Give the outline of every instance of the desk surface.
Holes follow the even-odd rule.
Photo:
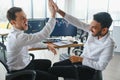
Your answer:
[[[7,34],[11,31],[8,29],[6,29],[0,28],[0,35],[2,36],[9,35]]]
[[[0,35],[2,38],[1,37],[2,41],[3,45],[4,43],[4,36],[7,36],[9,34],[10,30],[8,29],[6,29],[0,28]]]
[[[48,43],[51,44],[53,44],[56,49],[57,48],[61,48],[74,47],[83,46],[83,43],[77,44],[68,44],[60,46],[56,45],[52,43]],[[48,48],[33,48],[28,50],[31,50],[29,51],[38,50],[43,50]]]

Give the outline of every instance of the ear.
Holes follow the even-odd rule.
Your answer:
[[[107,33],[108,32],[108,28],[103,28],[102,30],[103,34]]]
[[[13,25],[15,25],[15,21],[13,20],[12,20],[9,22]]]

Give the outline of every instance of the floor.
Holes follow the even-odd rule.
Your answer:
[[[120,80],[120,60],[119,62],[120,58],[120,51],[119,53],[117,52],[113,54],[115,55],[114,56],[110,63],[109,63],[107,67],[103,72],[103,80]]]
[[[119,62],[120,58],[120,51],[119,53],[115,52],[114,55],[113,59],[111,61],[108,65],[106,69],[106,70],[103,71],[103,80],[120,80],[120,60]],[[36,57],[36,59],[39,58],[45,58],[50,59],[53,63],[59,60],[59,54],[63,52],[64,50],[64,53],[67,53],[67,50],[65,49],[66,50],[61,49],[57,50],[58,54],[57,55],[53,55],[50,51],[46,50],[47,51],[40,51],[32,52],[32,54],[33,52]],[[0,80],[5,80],[5,75],[6,71],[5,70],[1,65],[0,63]],[[65,79],[59,78],[59,80],[63,80]]]

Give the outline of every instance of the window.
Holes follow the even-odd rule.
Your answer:
[[[67,0],[55,0],[53,1],[57,4],[59,8],[65,11],[65,1],[69,1]],[[47,4],[47,11],[46,9],[47,15],[46,17],[50,17],[51,16],[48,6],[48,0],[47,0],[46,4],[47,2],[46,6]],[[57,17],[62,17],[59,15],[57,15]]]
[[[8,21],[6,17],[7,11],[12,5],[11,0],[0,0],[0,28],[6,28],[7,27]]]
[[[46,5],[45,7],[46,3],[45,4],[46,0],[33,0],[33,18],[45,18],[46,14],[45,10],[46,12]]]
[[[108,0],[88,0],[88,11],[87,15],[88,19],[88,23],[93,17],[93,15],[99,12],[107,12],[108,4]]]
[[[111,27],[110,26],[110,30],[113,30],[113,27],[116,26],[120,26],[120,8],[119,10],[118,6],[120,2],[119,0],[109,0],[109,12],[111,15],[113,19],[113,23]],[[115,5],[116,5],[116,6],[115,7]]]
[[[0,0],[0,6],[1,4],[0,9],[0,16],[1,14],[0,18],[0,22],[6,22],[7,20],[6,15],[7,11],[12,5],[10,0],[5,0],[7,1],[3,0]]]
[[[113,20],[113,25],[115,25],[119,26],[120,24],[120,8],[119,10],[118,6],[120,2],[120,0],[54,0],[54,1],[58,6],[61,9],[67,13],[72,15],[83,21],[90,23],[91,19],[92,21],[93,15],[94,14],[98,12],[109,12],[111,15],[114,21]],[[49,17],[51,16],[50,12],[48,8],[48,0],[0,0],[0,15],[3,15],[0,18],[0,24],[3,24],[1,25],[0,26],[7,25],[3,23],[8,23],[6,16],[7,11],[10,7],[14,6],[21,7],[25,12],[28,18],[44,18]],[[61,17],[58,13],[56,16],[57,18],[61,18]]]
[[[14,0],[14,6],[19,7],[21,7],[26,14],[27,16],[27,18],[31,18],[32,16],[31,12],[32,14],[31,7],[31,0]]]
[[[75,0],[74,3],[75,1],[73,8],[72,12],[73,11],[74,12],[74,16],[80,19],[81,19],[85,20],[86,16],[87,8],[87,0]]]
[[[110,0],[109,3],[110,1],[109,6],[109,11],[111,14],[113,19],[116,20],[120,20],[120,10],[118,6],[119,6],[120,2],[119,0]],[[115,7],[115,5],[116,5],[116,6]]]

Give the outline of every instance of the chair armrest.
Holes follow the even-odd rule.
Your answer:
[[[11,73],[7,73],[6,76],[6,80],[14,80],[12,79],[22,76],[30,75],[28,76],[31,77],[31,80],[35,80],[36,76],[36,72],[33,70],[23,70],[25,71],[20,71]]]
[[[30,53],[29,54],[32,58],[33,61],[35,58],[34,54]]]

